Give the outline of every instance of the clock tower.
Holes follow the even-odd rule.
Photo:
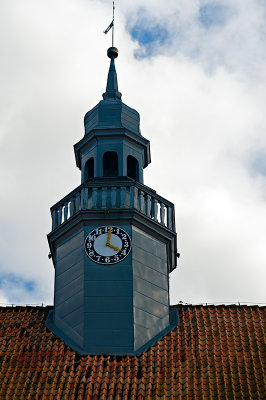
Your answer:
[[[115,59],[118,55],[118,50],[112,46],[107,52],[110,62],[106,90],[101,101],[84,116],[85,135],[74,147],[76,163],[81,172],[81,184],[51,208],[52,222],[52,230],[48,237],[51,254],[55,270],[54,306],[47,319],[46,326],[79,354],[136,355],[147,349],[177,325],[178,321],[177,311],[169,307],[169,274],[176,266],[177,249],[174,210],[174,205],[143,183],[143,170],[150,162],[150,142],[141,135],[139,126],[140,118],[137,111],[129,107],[121,101],[121,94],[118,89]]]

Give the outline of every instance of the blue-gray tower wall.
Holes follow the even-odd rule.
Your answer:
[[[169,291],[167,253],[166,244],[137,228],[133,226],[132,235],[132,242],[134,245],[132,249],[133,275],[133,293],[134,315],[134,328],[135,332],[134,339],[134,345],[136,350],[140,348],[158,334],[169,326]]]
[[[72,221],[71,227],[63,226],[50,235],[49,241],[54,253],[55,277],[55,285],[54,310],[50,312],[47,322],[47,326],[68,345],[81,354],[134,355],[143,350],[147,344],[158,340],[164,333],[172,329],[169,310],[168,263],[167,240],[159,235],[153,238],[152,233],[147,233],[147,227],[141,228],[139,220],[135,226],[134,218],[123,218],[124,212],[119,212],[121,218],[111,218],[107,216],[100,220],[90,220],[77,218],[76,223]],[[112,225],[119,226],[128,233],[131,238],[131,251],[125,259],[115,265],[104,265],[96,263],[87,256],[84,249],[84,241],[88,234],[97,227],[104,225]]]
[[[134,346],[133,339],[134,335],[133,324],[133,302],[132,291],[133,287],[132,274],[132,252],[126,258],[117,264],[109,265],[98,264],[91,260],[83,250],[85,257],[84,285],[85,297],[84,295],[85,310],[84,319],[85,324],[84,337],[86,351],[90,354],[126,354],[134,352]],[[122,227],[131,237],[131,226],[127,224],[121,226],[121,221],[118,225],[116,220],[115,225]],[[100,224],[95,225],[90,225],[85,227],[86,236]]]
[[[66,335],[72,338],[79,346],[83,347],[84,339],[83,330],[84,332],[84,284],[84,257],[83,252],[84,232],[82,229],[64,240],[56,246],[55,267],[55,280],[54,313],[54,324],[66,333]]]

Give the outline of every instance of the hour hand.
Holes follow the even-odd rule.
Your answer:
[[[111,248],[115,250],[116,251],[121,251],[121,249],[120,248],[109,243],[106,244],[106,245]]]

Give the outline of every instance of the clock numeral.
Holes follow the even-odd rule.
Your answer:
[[[105,257],[105,261],[106,263],[110,263],[110,257]]]
[[[120,260],[119,256],[115,255],[117,256],[114,256],[114,261],[116,261],[116,262]]]
[[[93,250],[90,250],[89,252],[89,256],[94,256],[95,255]]]
[[[126,234],[122,234],[122,240],[126,240],[127,239],[127,235]]]
[[[123,255],[126,255],[127,254],[126,250],[124,250],[120,253]]]
[[[101,260],[101,256],[96,256],[96,260],[99,261]]]
[[[123,244],[125,248],[126,246],[126,249],[129,245],[127,241],[126,240]]]

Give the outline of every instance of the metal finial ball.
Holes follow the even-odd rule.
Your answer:
[[[118,57],[118,49],[115,47],[110,47],[109,49],[108,47],[107,53],[108,57],[112,59],[114,59]]]

